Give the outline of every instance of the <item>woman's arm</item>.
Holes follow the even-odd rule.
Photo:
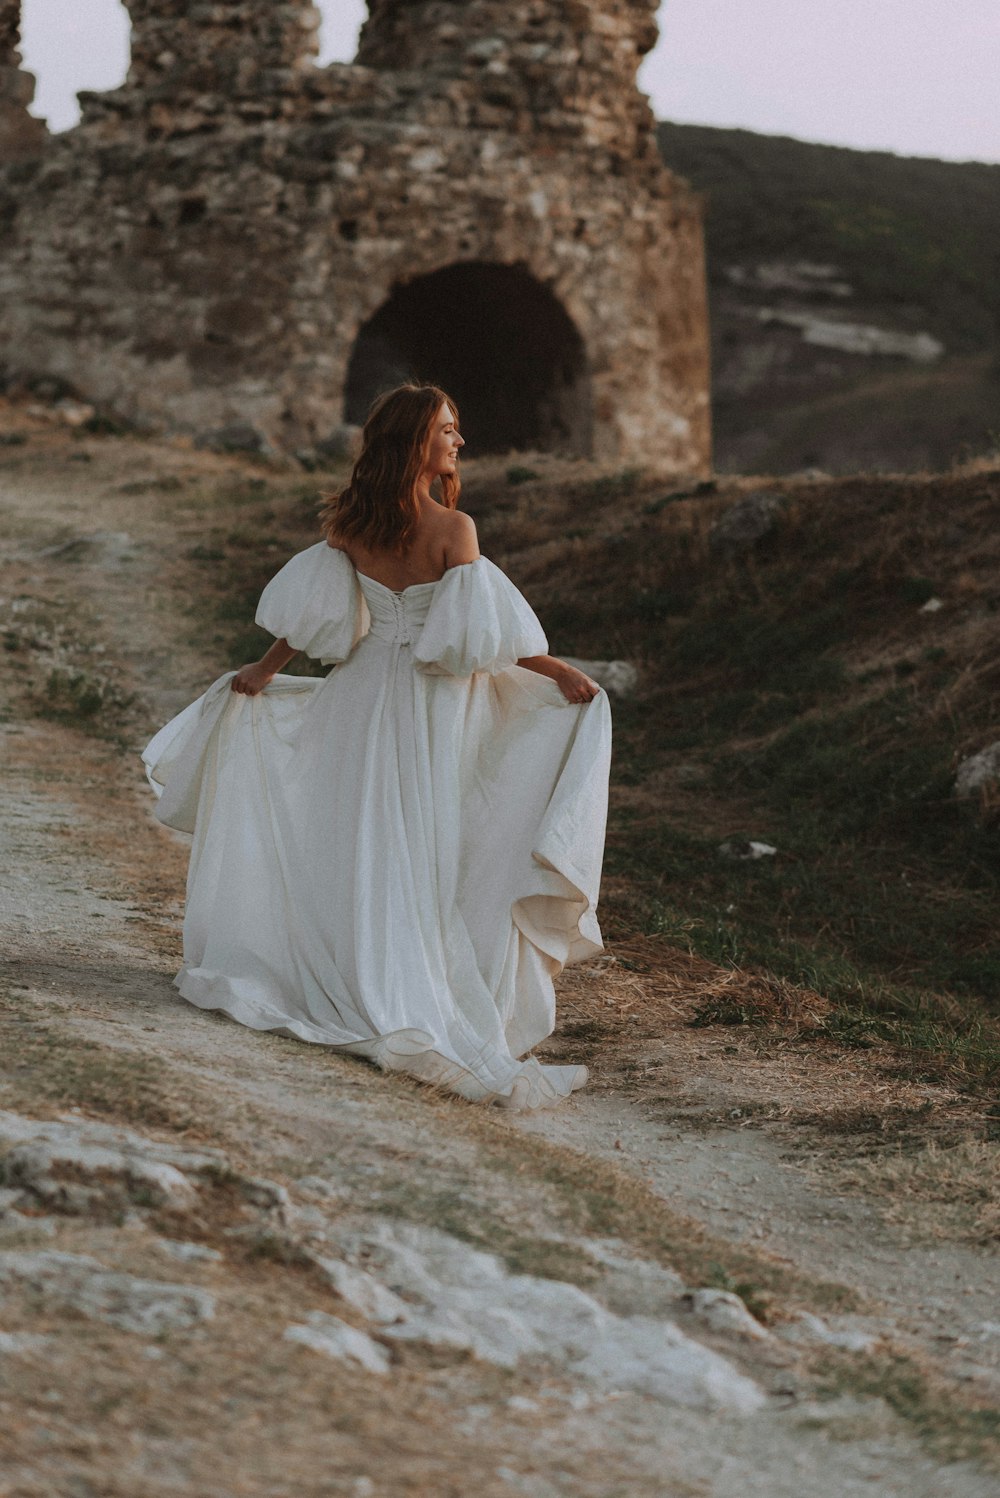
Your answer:
[[[556,658],[546,655],[522,658],[516,663],[522,667],[552,679],[560,689],[566,699],[573,703],[585,703],[591,701],[600,691],[599,685],[579,670]]]
[[[259,661],[243,666],[234,676],[230,687],[235,692],[252,696],[263,690],[277,672],[283,669],[298,651],[283,638],[278,638]]]

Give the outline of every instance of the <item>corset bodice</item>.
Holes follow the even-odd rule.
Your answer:
[[[380,640],[405,645],[413,645],[419,640],[437,585],[435,581],[416,584],[399,591],[391,590],[385,585],[358,572],[358,581],[366,601],[371,619],[369,635]]]

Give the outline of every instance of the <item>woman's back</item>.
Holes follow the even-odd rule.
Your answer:
[[[330,545],[345,552],[358,572],[394,591],[400,591],[415,584],[437,581],[451,567],[474,561],[480,555],[475,524],[469,516],[429,500],[422,503],[420,516],[413,536],[404,551],[371,548],[364,545],[355,537],[345,542],[334,533],[330,538]]]

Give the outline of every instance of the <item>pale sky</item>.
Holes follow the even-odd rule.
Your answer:
[[[1000,0],[664,0],[660,10],[661,41],[644,65],[639,78],[659,118],[748,129],[830,143],[916,155],[1000,162]],[[113,88],[123,81],[128,59],[128,21],[120,0],[22,0],[24,65],[40,80],[34,110],[59,130],[76,122],[75,90]],[[317,0],[324,17],[321,62],[352,59],[365,0]]]

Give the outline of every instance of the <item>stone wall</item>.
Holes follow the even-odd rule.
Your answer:
[[[648,106],[634,85],[637,65],[655,38],[652,0],[372,0],[356,65],[314,66],[317,12],[299,0],[262,7],[249,1],[129,0],[133,29],[130,76],[117,92],[83,95],[80,127],[16,152],[0,148],[0,208],[9,227],[0,252],[0,364],[7,379],[57,375],[84,396],[141,423],[200,433],[237,421],[251,423],[280,448],[308,446],[359,415],[380,387],[404,375],[434,379],[455,393],[473,449],[547,448],[696,474],[709,460],[707,330],[700,202],[661,165]],[[16,26],[0,61],[16,71]]]
[[[0,162],[10,162],[43,149],[47,134],[44,123],[31,116],[27,110],[34,98],[35,81],[32,75],[21,69],[19,46],[20,0],[0,0]]]

